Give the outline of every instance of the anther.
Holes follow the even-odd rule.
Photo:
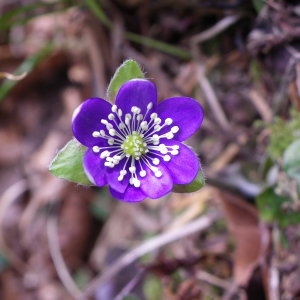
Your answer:
[[[116,132],[115,129],[110,129],[109,132],[110,136],[115,136]]]
[[[111,153],[107,150],[103,151],[100,155],[100,158],[105,159],[103,158],[107,158],[110,154]]]
[[[150,116],[151,119],[153,119],[157,118],[158,114],[157,116],[157,113],[152,113]]]
[[[163,160],[167,162],[171,160],[171,159],[170,155],[165,155],[163,158]]]
[[[152,161],[153,164],[155,165],[159,165],[160,161],[158,158],[154,158]]]
[[[117,110],[117,105],[112,105],[112,109],[111,107],[112,112],[116,112]]]
[[[153,103],[151,101],[149,104],[148,102],[147,109],[148,110],[149,110],[153,107]]]
[[[171,125],[173,122],[174,121],[170,118],[166,118],[168,119],[165,119],[164,123],[167,125]]]
[[[145,170],[141,170],[139,173],[139,174],[141,177],[145,177],[146,175],[146,171]]]
[[[136,172],[136,167],[134,166],[133,166],[129,167],[130,174],[131,172],[132,174]]]
[[[100,132],[98,131],[94,131],[92,134],[93,137],[100,137]]]
[[[166,132],[166,137],[167,139],[171,139],[174,138],[174,134],[172,132],[168,132],[167,134]]]
[[[173,155],[178,155],[179,153],[180,152],[176,149],[172,150],[170,153]]]
[[[154,174],[156,178],[157,177],[158,178],[162,176],[162,172],[160,170],[157,170],[157,172],[156,170]]]
[[[177,133],[179,131],[179,127],[177,126],[173,126],[171,129],[172,134],[173,133]]]
[[[96,146],[93,146],[92,149],[94,153],[99,153],[100,151],[100,147]]]

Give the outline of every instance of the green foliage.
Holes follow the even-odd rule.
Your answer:
[[[87,148],[80,144],[74,139],[66,144],[64,148],[59,151],[51,163],[49,167],[49,171],[54,175],[60,178],[75,182],[80,184],[87,185],[91,185],[91,183],[84,172],[82,162],[84,154]]]
[[[118,93],[119,89],[125,82],[131,80],[129,79],[141,78],[145,78],[144,74],[141,69],[137,62],[133,60],[126,60],[116,71],[113,77],[110,82],[107,92],[107,99],[111,101],[113,101]]]
[[[264,4],[265,4],[263,0],[252,0],[252,3],[254,7],[257,12],[258,14],[264,6]]]
[[[192,57],[189,51],[173,45],[147,37],[131,32],[126,31],[125,34],[126,39],[135,43],[143,45],[150,48],[158,50],[167,54],[175,56],[185,60],[190,60]],[[100,21],[103,25],[110,29],[112,28],[112,23],[103,10],[98,0],[86,0],[85,4],[91,11]]]
[[[34,17],[42,14],[43,13],[48,13],[52,11],[57,12],[73,5],[75,1],[69,0],[60,0],[54,1],[49,2],[43,1],[39,1],[33,2],[29,4],[21,5],[19,7],[9,10],[0,16],[0,31],[6,30],[12,27],[17,25],[21,25],[25,24]]]
[[[259,60],[252,59],[250,62],[250,75],[254,82],[258,82],[262,80],[263,71],[258,61]]]
[[[200,169],[198,174],[194,181],[189,184],[183,185],[174,185],[173,192],[180,193],[189,193],[194,192],[201,189],[205,184],[205,176],[202,169]]]
[[[18,75],[31,72],[36,66],[48,56],[52,53],[53,49],[53,48],[52,44],[48,44],[42,48],[39,52],[32,56],[24,60],[22,64],[15,70],[14,75]],[[4,99],[14,86],[16,85],[17,81],[6,79],[2,84],[0,87],[0,101]]]
[[[267,150],[272,159],[276,160],[281,158],[283,154],[286,149],[293,141],[299,137],[300,131],[300,112],[293,110],[291,112],[291,120],[287,121],[281,118],[275,118],[274,123],[270,127],[271,132],[270,137],[270,141]]]
[[[0,274],[3,270],[7,269],[6,268],[9,264],[9,262],[4,254],[0,252]]]
[[[162,291],[162,286],[161,282],[158,277],[156,277],[149,275],[144,283],[143,290],[145,297],[148,300],[152,300],[161,299],[163,298]]]
[[[123,300],[141,300],[136,296],[131,294],[126,296],[125,296]]]
[[[257,197],[256,201],[260,217],[263,221],[268,222],[273,222],[277,223],[281,227],[286,227],[292,224],[296,224],[300,222],[300,213],[295,211],[290,211],[284,208],[283,204],[287,204],[292,201],[290,198],[281,196],[276,194],[273,187],[270,187],[266,189]]]
[[[300,139],[297,139],[288,146],[283,155],[283,167],[286,172],[291,178],[295,179],[299,187],[300,185]]]

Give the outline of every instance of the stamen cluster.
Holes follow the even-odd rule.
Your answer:
[[[147,122],[149,111],[153,108],[152,102],[148,103],[145,115],[141,114],[141,109],[135,105],[131,109],[131,113],[126,113],[124,122],[122,118],[123,114],[122,109],[117,107],[117,105],[113,105],[107,119],[101,119],[101,124],[106,125],[106,130],[95,131],[91,134],[95,138],[99,138],[106,139],[109,146],[103,147],[93,146],[93,153],[100,154],[100,158],[105,159],[104,166],[112,168],[119,164],[121,160],[125,159],[126,161],[121,171],[120,169],[118,180],[122,181],[128,170],[131,176],[129,182],[132,186],[140,187],[140,182],[139,177],[145,177],[148,173],[143,167],[141,161],[153,172],[154,176],[158,178],[162,176],[159,166],[161,159],[166,162],[171,160],[171,156],[179,154],[179,145],[167,146],[159,141],[164,138],[172,139],[179,130],[178,126],[170,126],[174,121],[170,118],[165,119],[163,123],[156,112],[150,113],[150,120]],[[165,127],[169,127],[169,131],[163,134],[159,135],[160,130]],[[138,174],[136,164],[138,164],[140,170]]]

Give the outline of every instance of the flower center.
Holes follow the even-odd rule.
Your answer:
[[[136,133],[131,133],[133,134],[127,136],[121,147],[126,155],[127,156],[131,156],[135,158],[135,159],[139,159],[141,156],[147,152],[147,144],[144,142],[142,134]]]
[[[105,160],[104,166],[112,168],[119,164],[123,159],[124,163],[123,168],[119,172],[118,181],[123,181],[125,176],[130,175],[129,184],[138,187],[141,185],[140,179],[146,176],[148,172],[152,172],[156,178],[160,178],[162,174],[160,166],[161,161],[167,162],[171,160],[172,156],[179,155],[180,147],[177,145],[166,145],[160,141],[163,139],[171,140],[178,131],[180,130],[178,126],[171,126],[174,121],[170,118],[166,118],[163,122],[156,112],[150,113],[153,103],[148,103],[146,113],[143,115],[140,108],[135,106],[131,107],[131,113],[127,113],[123,116],[123,111],[115,105],[112,106],[111,112],[106,119],[99,121],[107,128],[92,132],[93,138],[99,138],[106,139],[108,145],[102,147],[95,145],[92,149],[95,154],[100,152],[100,158]],[[163,128],[169,128],[164,133],[160,133]]]

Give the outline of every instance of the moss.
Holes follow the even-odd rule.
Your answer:
[[[269,144],[267,150],[269,154],[273,159],[277,160],[281,158],[286,148],[296,139],[300,137],[300,112],[293,110],[291,112],[291,117],[288,121],[278,117],[276,118],[270,128],[271,131]]]

